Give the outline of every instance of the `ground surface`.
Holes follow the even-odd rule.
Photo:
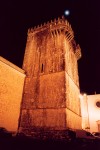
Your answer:
[[[100,141],[91,142],[85,141],[86,142],[82,141],[71,141],[55,140],[43,140],[45,141],[33,139],[30,138],[20,137],[21,138],[17,137],[18,138],[12,137],[14,138],[0,138],[0,150],[39,150],[37,149],[42,150],[60,150],[58,149],[63,150],[100,150]]]

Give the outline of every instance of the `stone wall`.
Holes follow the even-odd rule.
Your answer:
[[[76,129],[82,129],[81,122],[82,122],[81,117],[77,114],[76,114],[70,109],[66,109],[66,114],[67,114],[66,118],[66,122],[67,128],[69,128],[73,130]]]
[[[66,72],[66,83],[68,86],[66,89],[66,104],[67,108],[71,110],[78,115],[81,116],[81,114],[80,101],[79,96],[80,92],[79,89],[70,77]]]
[[[26,78],[26,85],[24,89],[25,91],[23,95],[23,103],[22,108],[24,109],[28,109],[45,108],[61,108],[65,107],[66,103],[65,96],[65,72],[58,72],[60,73],[55,73],[41,76],[38,78],[34,77],[29,79],[30,78]]]
[[[17,131],[19,118],[20,112],[20,108],[22,96],[24,82],[25,76],[24,71],[18,67],[1,57],[0,58],[0,127],[4,127],[9,130],[12,131]]]
[[[86,101],[87,99],[87,107],[88,119],[90,128],[90,132],[100,132],[100,105],[98,105],[96,104],[99,103],[100,104],[100,94],[97,94],[93,95],[86,95],[87,97]],[[83,96],[83,101],[85,99]],[[82,109],[83,111],[83,108]],[[86,114],[86,111],[85,112]]]
[[[32,129],[36,130],[37,128],[37,130],[41,129],[45,130],[49,129],[47,130],[61,130],[66,129],[66,121],[65,108],[59,109],[61,108],[55,109],[51,108],[53,109],[34,109],[26,110],[26,109],[22,111],[22,119],[23,121],[21,123],[21,127],[25,129],[29,128],[28,129],[32,128],[30,129],[34,130]]]
[[[64,89],[65,83],[64,77],[65,73],[64,72],[61,72],[57,73],[40,76],[38,83],[37,85],[37,81],[35,85],[31,83],[35,83],[35,78],[31,79],[26,89],[27,92],[25,93],[24,94],[22,106],[23,111],[22,112],[22,121],[21,126],[25,127],[26,125],[26,121],[23,120],[28,120],[29,117],[30,119],[31,117],[29,126],[34,126],[38,128],[42,127],[43,128],[56,129],[61,128],[61,129],[65,128],[65,117],[66,119],[65,111],[65,107],[66,103],[65,98],[65,87]],[[33,88],[29,88],[32,84]],[[23,119],[23,117],[26,118],[28,119]],[[32,89],[33,89],[33,91],[29,90]],[[29,113],[29,115],[26,114]]]

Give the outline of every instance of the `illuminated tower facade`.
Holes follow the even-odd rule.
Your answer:
[[[74,34],[70,24],[63,16],[61,19],[59,18],[40,26],[28,30],[28,34],[25,53],[23,64],[23,68],[26,73],[26,77],[24,87],[23,97],[22,101],[20,119],[19,128],[19,132],[24,132],[27,134],[35,133],[33,134],[35,135],[37,131],[52,131],[56,130],[61,131],[65,130],[68,128],[76,129],[77,128],[81,128],[81,120],[80,109],[79,92],[80,94],[79,87],[78,70],[77,61],[81,56],[81,51],[79,45],[76,45],[74,38]]]

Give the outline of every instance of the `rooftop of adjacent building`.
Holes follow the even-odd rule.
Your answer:
[[[0,61],[11,67],[16,70],[24,74],[25,72],[25,71],[14,64],[4,58],[0,56]]]

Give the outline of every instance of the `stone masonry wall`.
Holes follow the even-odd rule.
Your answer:
[[[72,44],[73,41],[72,40],[69,44],[65,39],[65,52],[66,50],[65,57],[65,78],[67,79],[65,79],[67,87],[66,85],[66,108],[67,106],[66,113],[67,115],[66,120],[67,124],[66,122],[68,128],[77,129],[81,129],[81,117],[80,104],[79,93],[80,95],[79,84],[78,71],[77,58],[75,54],[75,49]]]
[[[43,31],[45,32],[40,32],[35,34],[31,37],[31,41],[29,38],[26,48],[26,51],[24,61],[23,68],[26,72],[27,76],[25,82],[24,92],[22,105],[22,109],[31,110],[29,111],[34,112],[34,113],[30,113],[30,117],[34,120],[35,113],[37,114],[39,115],[34,123],[32,120],[31,124],[30,122],[31,126],[40,127],[42,123],[42,127],[47,128],[45,127],[54,128],[65,128],[65,104],[66,106],[65,97],[65,74],[63,70],[64,70],[64,54],[62,44],[63,34],[59,35],[52,36],[48,30]],[[62,121],[60,121],[61,119],[59,112],[63,113]],[[23,110],[22,112],[22,117],[21,122],[25,125],[23,122]],[[43,112],[45,112],[45,116],[44,117]],[[62,108],[62,112],[60,109],[58,108]],[[26,117],[27,115],[27,110],[26,112]],[[45,117],[47,118],[45,122]],[[41,116],[41,120],[40,118],[39,116]],[[24,115],[25,117],[25,112]],[[50,116],[51,113],[51,118]]]
[[[19,118],[20,112],[21,99],[22,99],[23,86],[25,77],[24,71],[11,63],[4,59],[5,58],[0,57],[0,127],[4,127],[8,130],[13,131],[17,131]]]
[[[25,69],[26,75],[22,104],[20,126],[20,130],[24,131],[26,129],[32,131],[31,129],[35,130],[40,128],[47,129],[45,128],[56,130],[56,129],[61,130],[66,129],[64,128],[70,127],[77,128],[81,126],[80,111],[80,105],[78,96],[79,94],[79,83],[78,78],[77,61],[77,57],[75,53],[76,48],[72,30],[69,24],[64,20],[58,20],[58,22],[54,21],[54,22],[32,30],[28,32],[28,36],[27,41],[23,66],[24,71]],[[74,127],[72,124],[72,118],[74,118]],[[75,122],[76,118],[79,123]],[[74,47],[73,45],[74,42]]]

